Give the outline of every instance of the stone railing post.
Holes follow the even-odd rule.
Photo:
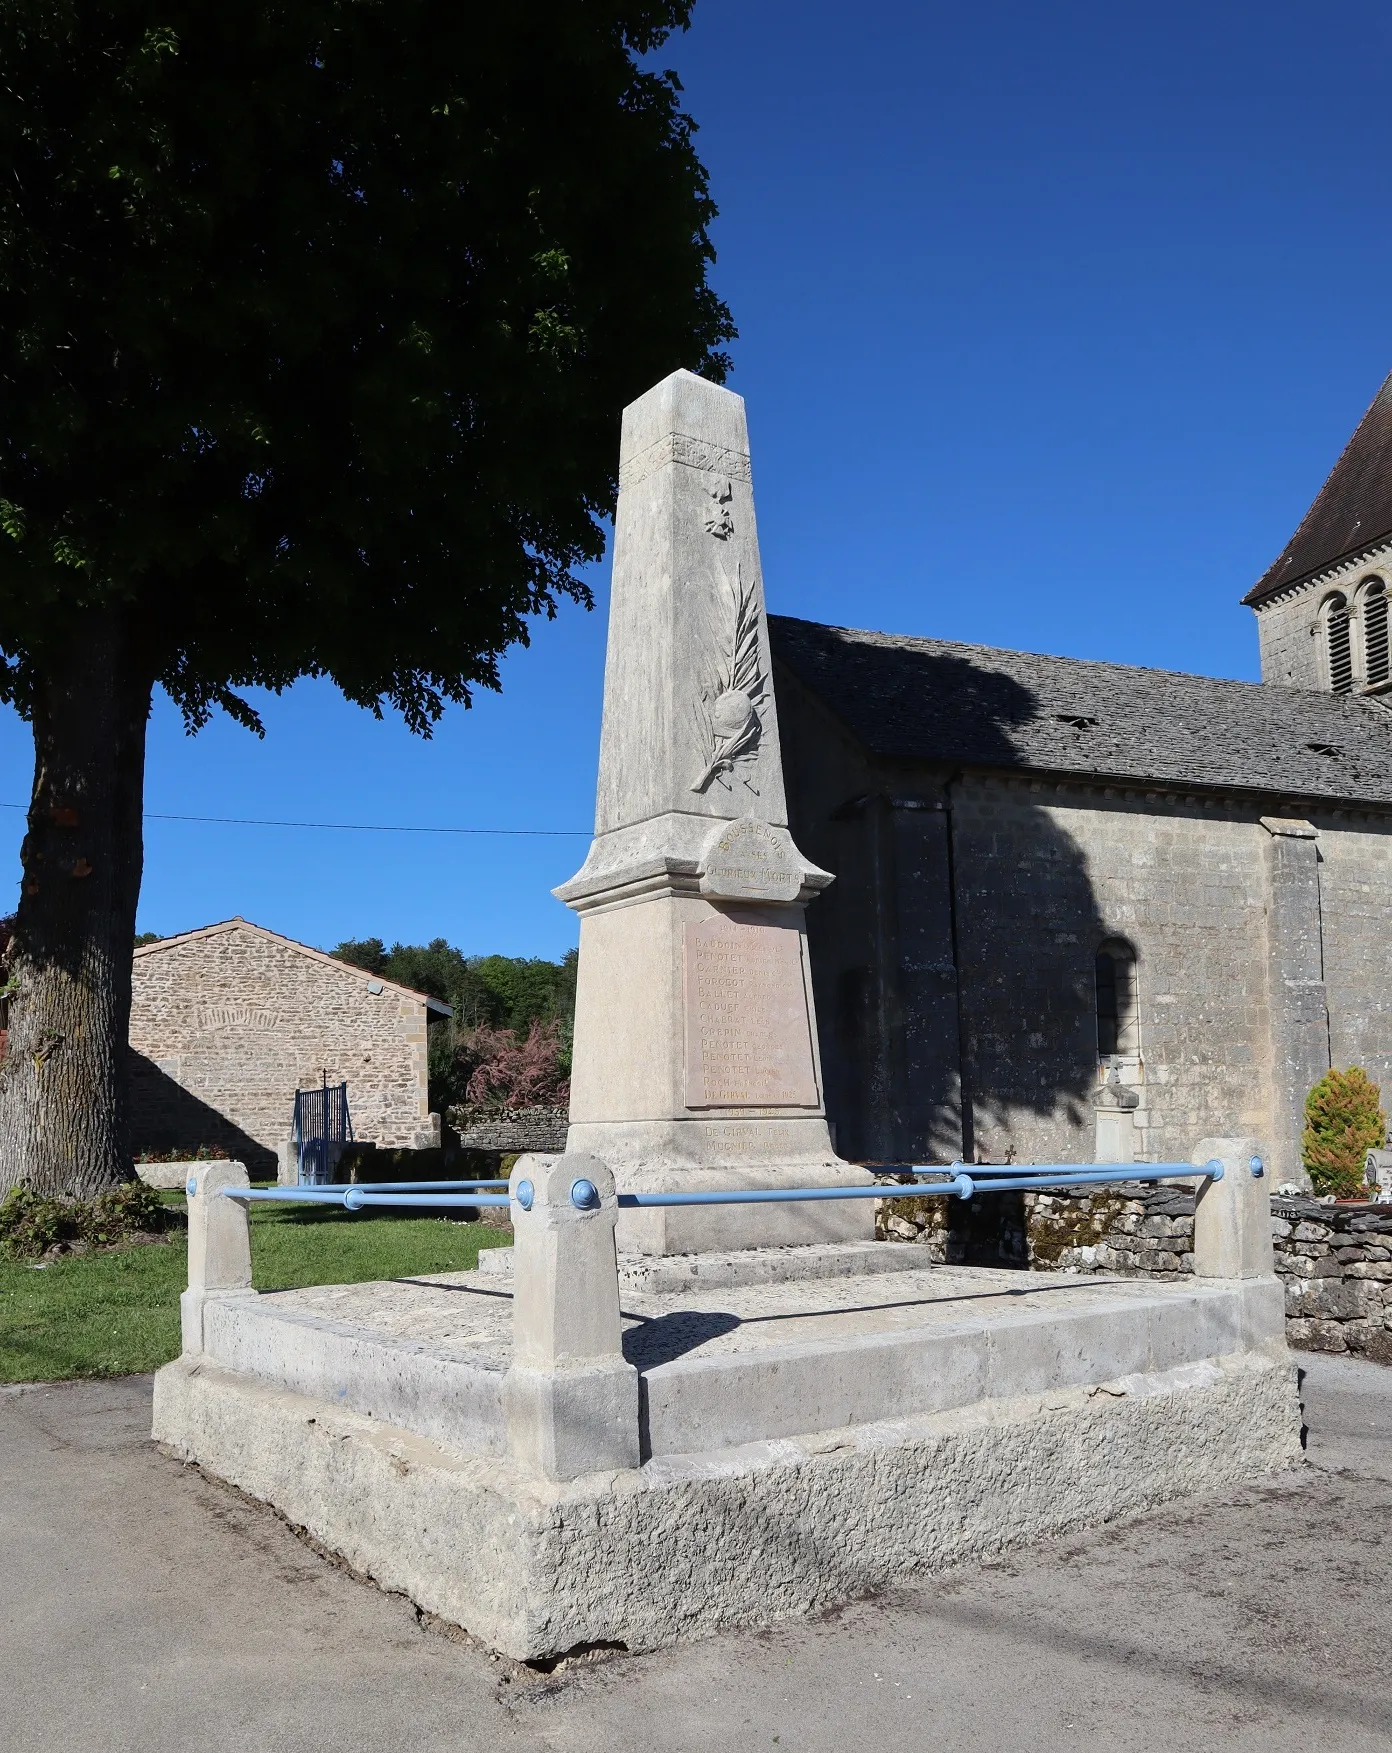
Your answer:
[[[186,1355],[203,1351],[203,1316],[207,1302],[229,1296],[253,1294],[248,1213],[247,1202],[223,1196],[222,1188],[248,1189],[248,1170],[240,1163],[217,1161],[198,1165],[188,1179],[188,1286],[180,1300],[183,1349]]]
[[[1274,1273],[1270,1202],[1271,1178],[1263,1145],[1254,1137],[1206,1138],[1199,1142],[1190,1160],[1198,1167],[1215,1158],[1224,1164],[1223,1179],[1202,1181],[1198,1188],[1194,1226],[1195,1275],[1228,1279],[1270,1278]]]
[[[622,1355],[615,1232],[618,1212],[612,1172],[595,1157],[568,1154],[557,1157],[530,1155],[520,1158],[509,1179],[514,1243],[513,1359],[503,1387],[510,1450],[519,1465],[553,1479],[568,1480],[593,1471],[636,1468],[640,1464],[638,1375]]]

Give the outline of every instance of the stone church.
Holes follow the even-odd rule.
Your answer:
[[[1392,1099],[1392,713],[1388,605],[1392,576],[1392,377],[1386,382],[1285,550],[1244,599],[1256,612],[1263,682],[1252,684],[769,618],[791,828],[799,848],[838,879],[809,909],[808,928],[829,1115],[841,1155],[867,1161],[1184,1161],[1201,1136],[1255,1134],[1268,1140],[1276,1182],[1299,1182],[1304,1095],[1330,1065],[1362,1064]]]

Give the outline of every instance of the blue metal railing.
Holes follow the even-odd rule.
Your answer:
[[[471,1182],[392,1183],[334,1186],[300,1186],[265,1188],[221,1188],[225,1196],[260,1203],[296,1203],[337,1207],[353,1211],[373,1206],[391,1206],[426,1210],[443,1209],[467,1209],[483,1206],[509,1206],[509,1194],[483,1190],[508,1187],[505,1180]],[[191,1197],[196,1191],[196,1181],[191,1178],[186,1189]],[[429,1187],[429,1193],[415,1190]]]
[[[394,1182],[361,1182],[353,1184],[366,1191],[385,1191],[416,1192],[484,1190],[501,1188],[506,1189],[508,1185],[507,1178],[491,1178],[493,1179],[408,1181]]]
[[[947,1197],[970,1199],[979,1193],[1040,1190],[1193,1178],[1222,1180],[1224,1172],[1222,1161],[1214,1159],[1201,1166],[1177,1163],[1141,1165],[983,1165],[983,1173],[968,1174],[962,1166],[910,1166],[891,1172],[912,1173],[916,1178],[912,1184],[877,1183],[863,1186],[780,1189],[731,1189],[704,1191],[621,1193],[616,1197],[619,1208],[810,1202],[864,1198]],[[296,1202],[339,1206],[351,1211],[377,1207],[435,1210],[509,1206],[510,1194],[485,1191],[508,1183],[497,1181],[380,1184],[334,1187],[250,1189],[224,1188],[226,1196],[252,1201]],[[601,1198],[592,1182],[580,1177],[572,1184],[571,1198],[578,1210],[595,1209]],[[535,1195],[531,1182],[524,1180],[516,1188],[517,1203],[525,1210],[530,1209]],[[1265,1174],[1260,1158],[1253,1157],[1249,1165],[1254,1178]],[[936,1182],[921,1178],[931,1175],[947,1177]]]

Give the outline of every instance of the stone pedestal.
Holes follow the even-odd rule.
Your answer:
[[[1094,1098],[1095,1128],[1095,1161],[1100,1164],[1129,1164],[1135,1162],[1135,1114],[1140,1104],[1140,1092],[1122,1085],[1118,1071],[1114,1067]]]
[[[613,1178],[603,1163],[580,1154],[557,1157],[523,1156],[515,1166],[510,1183],[514,1229],[513,1354],[502,1391],[510,1454],[525,1471],[564,1481],[595,1471],[636,1469],[640,1462],[638,1374],[622,1353],[615,1233],[616,1209]],[[577,1203],[571,1193],[578,1185],[593,1195],[592,1203]]]
[[[225,1195],[223,1190],[246,1191],[249,1186],[247,1169],[241,1163],[225,1161],[192,1164],[186,1185],[188,1206],[188,1286],[180,1298],[182,1352],[195,1355],[203,1351],[205,1310],[209,1302],[234,1297],[254,1296],[247,1203]]]
[[[1201,1139],[1190,1160],[1199,1167],[1216,1158],[1224,1164],[1223,1178],[1199,1183],[1196,1201],[1194,1237],[1195,1271],[1196,1276],[1237,1280],[1266,1279],[1275,1284],[1270,1202],[1271,1179],[1265,1148],[1256,1137]]]
[[[858,1184],[871,1178],[835,1156],[826,1124],[804,922],[804,906],[833,879],[804,858],[788,833],[743,401],[719,386],[678,371],[625,411],[594,843],[582,871],[555,892],[582,918],[568,1150],[593,1153],[611,1166],[621,1190]],[[870,1237],[874,1214],[869,1200],[771,1206],[680,1208],[623,1214],[620,1247],[658,1253]]]

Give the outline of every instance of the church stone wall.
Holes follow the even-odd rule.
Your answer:
[[[830,713],[786,671],[776,673],[790,827],[801,852],[837,879],[807,907],[807,931],[827,1111],[837,1152],[856,1161],[947,1160],[961,1152],[957,1067],[959,1055],[945,845],[931,871],[902,844],[896,829],[908,812],[895,808],[895,789]],[[953,1005],[950,1017],[918,1015],[901,997],[900,868],[905,861],[915,873],[911,884],[919,933],[930,916],[939,922],[938,960],[948,968],[938,981]],[[934,787],[918,776],[899,803],[931,797]],[[935,1040],[925,1038],[935,1023],[940,1031]]]
[[[1336,1066],[1362,1065],[1383,1088],[1385,1106],[1392,1104],[1392,821],[1372,815],[1358,819],[1316,815],[1311,818],[1318,831],[1320,902],[1325,986],[1328,998],[1331,1058]]]
[[[346,1081],[355,1135],[391,1147],[438,1143],[428,1112],[425,1004],[388,984],[372,994],[367,974],[320,958],[246,924],[139,951],[134,960],[130,1043],[133,1051],[132,1140],[136,1152],[220,1146],[245,1160],[255,1173],[275,1173],[275,1151],[290,1134],[295,1088]]]
[[[988,1160],[1088,1162],[1095,1153],[1092,1095],[1097,1083],[1094,956],[1104,937],[1123,937],[1136,950],[1141,1066],[1126,1081],[1139,1081],[1137,1156],[1185,1161],[1199,1136],[1266,1132],[1269,1081],[1263,829],[1239,810],[1026,781],[963,781],[954,808],[961,963],[978,1152]]]
[[[962,1152],[986,1161],[1092,1162],[1097,1150],[1096,951],[1105,938],[1123,938],[1136,953],[1141,1051],[1116,1069],[1136,1095],[1134,1147],[1138,1160],[1187,1160],[1199,1137],[1252,1134],[1265,1140],[1276,1182],[1302,1182],[1299,1152],[1305,1093],[1329,1065],[1364,1064],[1392,1101],[1392,816],[1315,813],[1309,821],[1279,797],[1233,799],[873,759],[812,695],[780,672],[791,829],[805,854],[836,874],[836,883],[809,908],[808,925],[829,1113],[842,1154],[869,1163],[944,1162]]]
[[[1263,683],[1321,691],[1326,686],[1322,673],[1318,640],[1310,632],[1317,606],[1312,585],[1273,600],[1257,611],[1261,674]]]

